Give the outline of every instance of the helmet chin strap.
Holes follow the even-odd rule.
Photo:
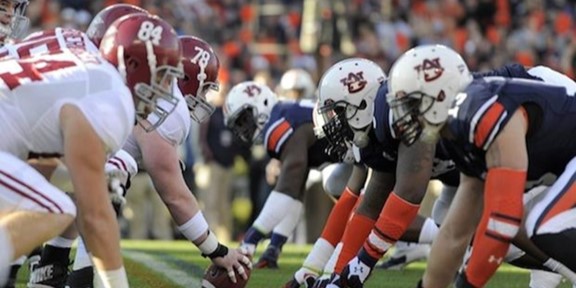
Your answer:
[[[424,142],[431,143],[437,143],[440,137],[440,132],[443,127],[444,127],[444,123],[438,124],[432,124],[425,120],[423,121],[427,122],[423,125],[424,127],[422,133],[420,137]]]
[[[356,146],[360,148],[364,148],[368,146],[370,139],[369,141],[368,133],[371,126],[369,125],[365,128],[360,130],[352,129],[354,134],[353,141],[353,142]]]
[[[353,164],[355,161],[354,153],[351,146],[346,152],[342,160],[343,162],[349,164]]]

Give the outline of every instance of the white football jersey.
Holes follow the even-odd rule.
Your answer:
[[[85,117],[105,145],[109,154],[119,150],[130,133],[135,122],[135,112],[133,100],[130,90],[126,87],[116,69],[98,54],[88,52],[84,49],[78,48],[54,54],[47,53],[18,60],[13,59],[3,61],[0,65],[0,132],[3,138],[0,142],[0,150],[11,153],[25,160],[31,153],[54,156],[63,154],[63,139],[61,134],[59,120],[60,110],[64,104],[74,105],[82,111]]]
[[[29,35],[21,41],[11,44],[7,44],[0,48],[0,58],[10,57],[19,59],[42,54],[57,53],[65,50],[76,49],[81,49],[90,52],[98,53],[98,48],[92,43],[84,32],[69,28],[62,28],[58,27],[53,29],[36,32]]]
[[[186,139],[190,130],[191,122],[190,116],[187,105],[182,93],[175,82],[173,86],[173,94],[179,100],[173,112],[169,114],[156,130],[162,138],[175,147],[183,143]],[[122,149],[126,151],[135,159],[140,163],[142,159],[142,154],[135,138],[131,134]],[[158,119],[158,115],[150,114],[147,119],[152,123],[156,122]],[[161,106],[169,104],[166,101],[160,100],[159,105]]]

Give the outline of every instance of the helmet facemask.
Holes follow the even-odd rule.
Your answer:
[[[264,114],[257,115],[257,109],[250,105],[245,105],[235,113],[228,118],[227,124],[228,128],[232,130],[234,134],[244,142],[248,144],[257,144],[262,143],[263,139],[262,138],[263,123],[266,123],[267,119],[257,119],[262,118]]]
[[[156,69],[156,72],[152,74],[151,81],[152,85],[142,82],[137,83],[134,87],[134,91],[136,95],[140,100],[136,113],[139,119],[147,119],[148,114],[150,113],[156,116],[158,120],[151,124],[149,120],[145,122],[139,121],[139,123],[148,123],[147,127],[144,127],[147,132],[149,132],[155,129],[163,123],[170,113],[174,111],[177,106],[179,99],[175,97],[172,91],[172,83],[182,76],[182,70],[171,66],[161,66]]]
[[[215,111],[215,107],[204,98],[191,96],[192,95],[185,95],[185,100],[187,104],[190,113],[190,117],[196,122],[201,123],[208,119]]]
[[[395,135],[397,135],[406,146],[410,146],[419,138],[427,124],[420,121],[426,121],[423,116],[427,112],[431,109],[435,101],[435,97],[419,92],[414,92],[407,94],[399,91],[396,95],[389,95],[387,96],[389,104],[393,114],[393,121],[392,125]]]
[[[335,157],[341,161],[345,161],[349,156],[353,142],[354,132],[348,122],[357,112],[359,108],[344,101],[335,102],[331,101],[327,101],[324,106],[318,108],[318,112],[322,117],[324,123],[321,127],[324,136],[328,139],[329,145],[326,149],[326,153],[331,156]]]
[[[197,76],[197,80],[199,81],[198,91],[197,91],[196,95],[185,95],[186,102],[190,113],[190,117],[194,120],[199,123],[203,122],[211,116],[215,110],[215,106],[207,101],[206,96],[209,90],[218,91],[219,87],[218,83],[214,82],[205,82],[207,77],[205,72],[205,68],[208,64],[200,61],[198,66],[200,67],[200,71]],[[188,81],[190,76],[186,74],[184,80]]]
[[[177,106],[178,100],[172,92],[173,83],[178,78],[183,78],[183,70],[180,64],[176,67],[168,65],[163,65],[156,68],[156,57],[153,50],[151,41],[147,41],[146,44],[148,60],[148,64],[150,68],[150,82],[134,81],[133,90],[133,95],[138,101],[136,108],[136,114],[139,124],[148,132],[152,131],[162,124],[168,116]],[[133,73],[126,74],[126,66],[135,65],[129,70],[134,71],[138,65],[142,65],[138,60],[128,57],[124,62],[124,49],[119,46],[118,51],[119,64],[118,69],[128,84],[131,76],[140,76],[138,75],[129,75]],[[152,113],[158,120],[151,122],[148,117]]]

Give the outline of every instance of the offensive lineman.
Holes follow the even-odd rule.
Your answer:
[[[65,163],[72,171],[71,176],[76,192],[77,203],[80,209],[79,220],[94,258],[100,284],[104,287],[128,287],[127,281],[119,251],[119,237],[117,229],[109,229],[117,226],[108,198],[103,169],[106,157],[117,151],[128,135],[134,122],[134,106],[138,107],[135,115],[141,120],[151,113],[161,113],[153,105],[160,98],[172,99],[166,85],[176,78],[180,53],[180,46],[172,27],[158,18],[148,16],[137,19],[128,27],[125,21],[115,26],[117,33],[109,36],[102,56],[88,52],[82,44],[61,53],[31,57],[20,60],[7,60],[2,62],[5,72],[0,75],[3,82],[5,96],[0,103],[5,140],[2,145],[4,176],[15,184],[3,186],[2,205],[14,211],[2,216],[3,235],[11,235],[2,244],[3,260],[11,260],[30,251],[33,247],[52,237],[71,222],[75,210],[69,199],[24,162],[30,155],[49,156],[63,155]],[[149,27],[158,29],[162,32],[156,40],[136,34],[138,28],[145,30]],[[124,66],[125,60],[117,55],[141,59],[142,65],[128,67]],[[135,89],[136,84],[144,89],[155,89],[152,94],[143,94]],[[156,57],[157,63],[148,63],[146,55]],[[63,94],[61,90],[62,85],[69,87],[70,94]],[[161,53],[156,47],[161,44],[164,49]],[[26,232],[27,237],[13,237]],[[124,53],[115,53],[118,48],[123,49]],[[0,261],[2,270],[6,262]],[[93,185],[79,185],[87,182]],[[124,38],[118,39],[120,33]]]

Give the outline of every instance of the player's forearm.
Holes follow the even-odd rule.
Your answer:
[[[462,262],[463,256],[475,230],[481,214],[482,208],[482,191],[483,185],[480,180],[461,174],[460,179],[460,183],[451,207],[442,224],[438,234],[432,245],[428,263],[424,277],[424,287],[447,287],[452,282],[457,271]]]
[[[424,287],[448,287],[454,279],[454,276],[462,262],[470,237],[454,237],[449,234],[450,227],[441,226],[439,233],[433,243],[428,260],[427,267],[424,276]]]
[[[290,159],[292,160],[283,162],[278,180],[274,188],[275,191],[280,191],[285,194],[290,196],[295,199],[301,199],[305,182],[308,174],[308,170],[307,163],[306,159]]]
[[[115,214],[110,202],[104,178],[104,174],[102,170],[93,171],[82,166],[70,167],[71,175],[75,190],[75,197],[79,212],[78,215],[78,221],[79,227],[89,251],[91,252],[94,258],[96,267],[101,270],[115,270],[122,267],[122,260],[120,252],[120,240],[119,229]],[[88,185],[82,183],[92,183]]]
[[[180,181],[173,179],[169,181],[154,181],[154,185],[159,194],[159,195],[166,206],[177,225],[182,225],[188,221],[198,213],[200,209],[197,201],[192,192],[188,189],[183,180]]]
[[[93,257],[94,264],[98,270],[103,271],[117,270],[123,266],[120,250],[120,240],[119,227],[113,209],[108,203],[105,207],[94,207],[99,205],[92,205],[92,207],[78,207],[82,211],[78,219],[86,245],[91,253]]]
[[[168,199],[164,202],[176,224],[181,225],[186,222],[190,219],[200,211],[199,206],[196,200],[192,194],[188,190],[189,195],[179,195]]]

